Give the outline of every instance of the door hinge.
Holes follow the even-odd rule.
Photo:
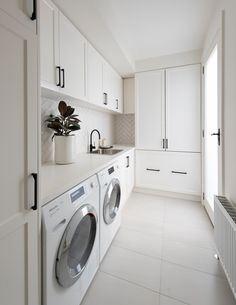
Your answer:
[[[205,72],[205,69],[203,65],[202,67],[202,72],[203,76]]]
[[[202,195],[202,199],[205,200],[205,193],[203,191]]]

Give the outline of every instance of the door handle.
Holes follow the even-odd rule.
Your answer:
[[[217,133],[212,133],[211,136],[217,136],[218,138],[218,144],[220,147],[220,137],[221,135],[220,130],[219,128]]]
[[[170,171],[174,174],[182,174],[186,175],[187,173],[188,172],[176,171]]]
[[[106,105],[108,104],[107,99],[108,101],[108,94],[104,92],[103,95],[104,99],[103,104]]]
[[[37,210],[38,206],[38,177],[37,173],[32,173],[32,174],[34,181],[34,205],[30,208],[33,210]]]
[[[36,10],[37,5],[36,4],[36,0],[32,0],[33,2],[33,10],[32,14],[30,18],[32,21],[36,20],[37,15]]]
[[[127,161],[126,168],[129,168],[130,166],[130,157],[128,156],[126,156]]]
[[[119,109],[119,101],[120,100],[116,99],[116,109]]]
[[[56,86],[61,86],[61,71],[60,66],[57,66],[56,68],[58,72],[58,84],[57,82]]]
[[[160,169],[146,168],[147,171],[160,172]]]
[[[60,83],[61,87],[61,88],[65,88],[65,72],[64,67],[62,70],[61,68],[63,82],[62,85]]]

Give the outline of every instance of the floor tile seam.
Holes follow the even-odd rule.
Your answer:
[[[191,267],[176,263],[163,259],[162,260],[162,264],[163,262],[166,263],[171,264],[188,270],[192,270],[196,272],[211,276],[211,277],[219,279],[223,281],[223,282],[227,282],[227,278],[224,276],[220,277],[222,276],[215,275],[211,273],[202,271],[198,269],[192,268]]]
[[[161,293],[160,292],[160,296],[168,297],[169,298],[175,301],[177,301],[183,303],[185,305],[192,305],[190,303],[186,303],[186,302],[180,299],[178,299],[174,297],[167,294]]]
[[[121,228],[123,227],[123,228],[131,230],[137,232],[144,234],[155,236],[157,236],[159,234],[163,235],[163,232],[159,233],[154,234],[156,233],[150,233],[152,232],[148,233],[143,231],[139,229],[134,229],[129,227],[129,226],[123,224],[122,223]]]
[[[134,282],[130,280],[128,280],[113,273],[105,271],[100,269],[99,271],[102,273],[112,276],[112,277],[128,283],[140,288],[141,288],[156,294],[159,295],[160,293],[160,291],[152,289],[137,283],[138,282]]]
[[[176,239],[163,236],[163,240],[172,241],[179,242],[188,246],[191,246],[196,247],[196,246],[191,243],[187,242],[185,242],[181,240]],[[214,248],[209,247],[200,245],[197,246],[197,247],[203,249],[216,251],[216,249]]]
[[[160,257],[154,257],[156,256],[146,254],[140,251],[139,251],[132,249],[129,248],[124,246],[118,245],[114,243],[113,245],[112,243],[112,246],[126,250],[130,252],[132,252],[146,257],[161,261],[162,259],[160,254]]]
[[[205,233],[207,232],[208,234],[211,233],[214,235],[214,231],[212,228],[212,231],[208,229],[201,229],[191,226],[186,226],[185,228],[186,230],[186,227],[192,231],[198,232]],[[172,223],[170,222],[165,222],[164,225],[164,231],[166,227],[172,225],[170,226],[178,227],[179,229],[179,224],[173,224],[173,221]]]
[[[160,262],[162,259],[160,258],[154,257],[140,252],[132,249],[130,249],[126,247],[119,246],[114,244],[112,244],[112,247],[114,247],[129,251],[130,252],[137,254],[141,256],[147,257]]]

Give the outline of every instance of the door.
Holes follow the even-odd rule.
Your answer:
[[[37,124],[38,120],[37,113],[37,96],[38,92],[37,81],[37,37],[32,31],[5,13],[0,8],[0,39],[1,43],[0,72],[1,114],[0,127],[2,131],[1,138],[0,178],[1,182],[0,229],[0,288],[1,304],[24,305],[39,304],[38,259],[38,215],[35,204],[37,200],[37,194],[33,191],[37,186],[37,176],[31,173],[37,174]]]
[[[59,80],[59,76],[60,71],[59,66],[59,43],[58,34],[58,10],[56,6],[49,0],[40,0],[40,63],[41,67],[40,71],[41,75],[41,86],[55,91],[59,91],[60,84]]]
[[[213,45],[204,64],[204,74],[203,78],[204,90],[204,104],[203,108],[204,112],[204,139],[203,143],[204,153],[204,175],[203,179],[204,183],[204,204],[209,215],[213,223],[214,213],[214,195],[218,195],[222,194],[222,140],[221,117],[221,102],[222,104],[221,95],[221,44],[219,40]]]
[[[166,129],[167,149],[171,151],[192,152],[201,152],[200,131],[201,115],[200,88],[200,65],[189,65],[189,66],[167,69],[166,72]]]
[[[107,188],[107,189],[104,200],[103,207],[103,213],[104,221],[106,224],[110,224],[114,221],[120,207],[121,192],[120,183],[118,179],[114,178],[110,183]]]
[[[86,204],[88,205],[84,205],[78,209],[71,219],[64,233],[60,243],[56,260],[56,277],[58,282],[62,287],[67,288],[73,285],[79,278],[82,274],[89,259],[91,253],[93,249],[94,244],[97,233],[97,217],[95,209],[90,205]]]
[[[163,150],[163,143],[165,136],[165,124],[164,120],[165,114],[165,87],[164,70],[159,70],[155,71],[139,73],[135,74],[136,100],[136,118],[137,116],[136,125],[136,144],[137,148],[144,149]]]
[[[60,44],[60,56],[61,76],[62,80],[61,91],[65,94],[81,100],[86,100],[87,93],[86,90],[86,68],[85,64],[86,40],[67,18],[63,14],[59,12],[59,28],[60,38],[59,36]]]
[[[90,103],[100,106],[105,106],[103,105],[102,84],[102,58],[100,54],[89,44],[88,45],[88,99]]]

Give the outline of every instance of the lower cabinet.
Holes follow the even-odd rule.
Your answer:
[[[130,195],[133,189],[134,185],[134,150],[130,151],[126,152],[128,153],[122,155],[119,160],[120,172],[121,196],[121,205],[122,209],[123,207]]]
[[[201,195],[201,154],[199,153],[164,152],[156,151],[136,150],[136,187],[146,188],[156,190],[160,190],[181,193],[192,195]]]

